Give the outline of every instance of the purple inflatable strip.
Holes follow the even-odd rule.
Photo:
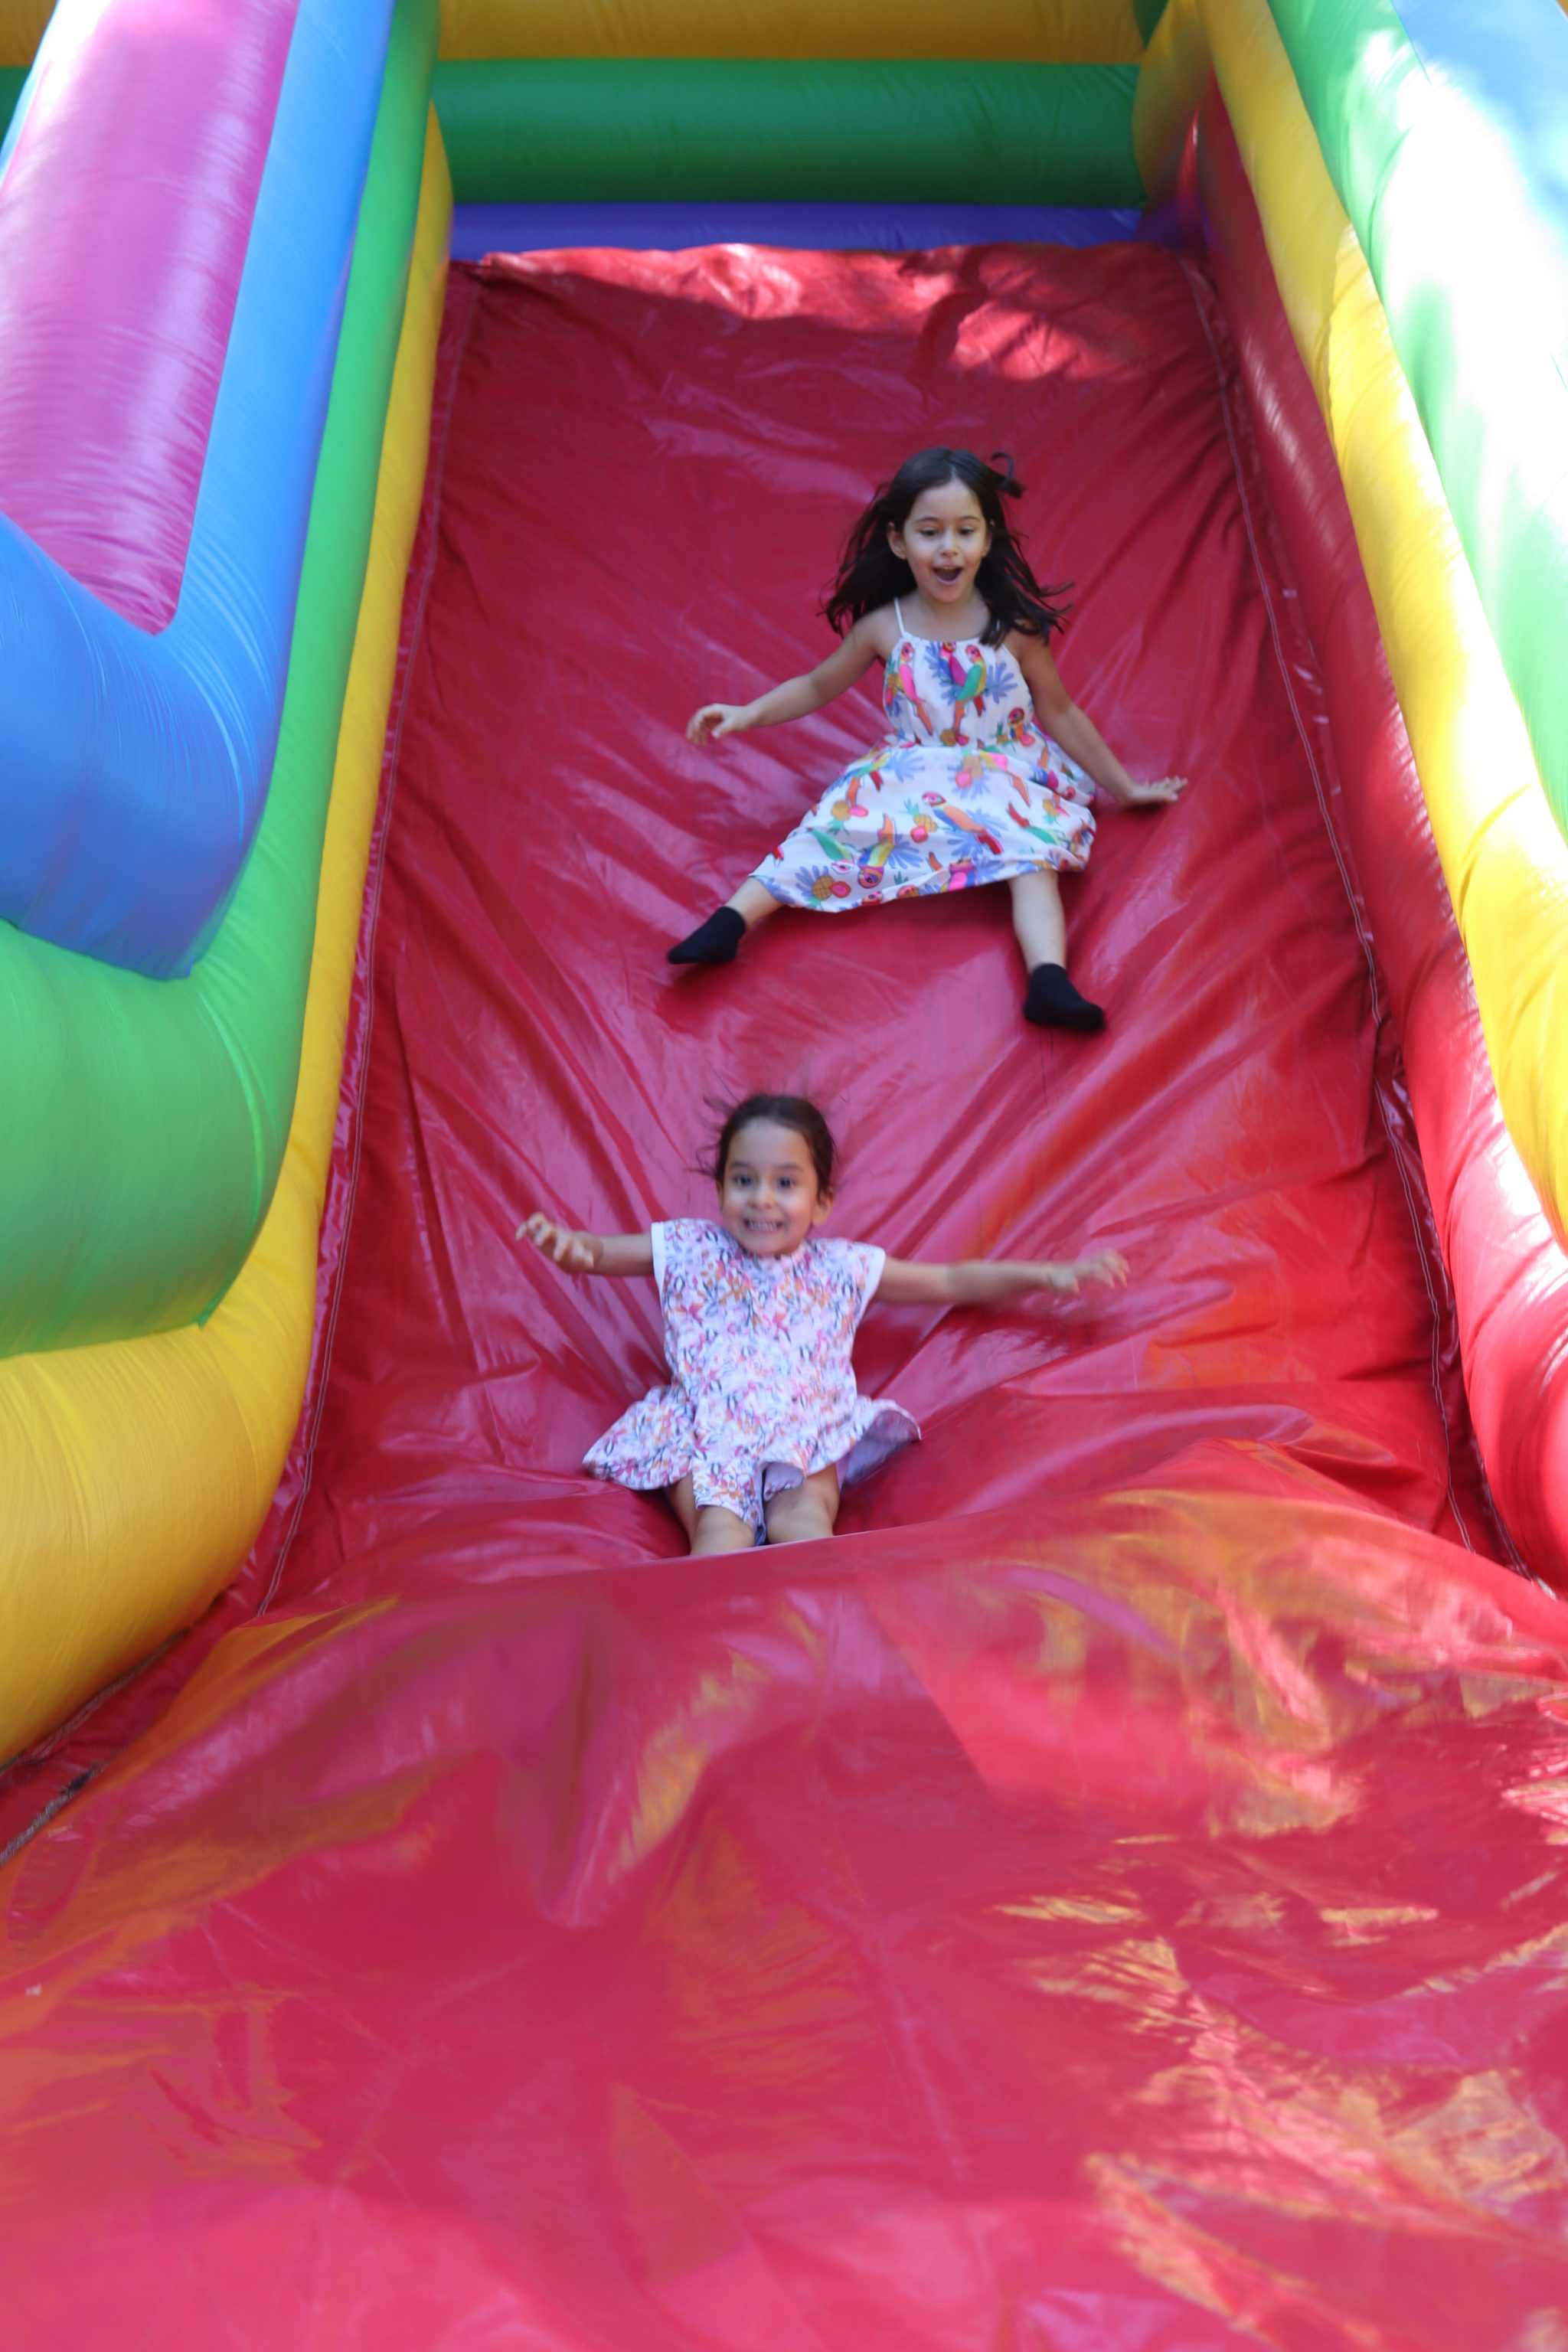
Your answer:
[[[1014,242],[1086,247],[1133,237],[1142,215],[1133,209],[926,205],[896,203],[726,202],[572,202],[458,206],[453,219],[452,258],[475,261],[488,253],[605,247],[637,250],[673,250],[706,245],[737,243],[810,250],[919,250],[949,246]]]

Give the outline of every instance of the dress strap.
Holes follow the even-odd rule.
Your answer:
[[[895,615],[900,640],[907,633],[902,619],[900,600],[895,596]]]

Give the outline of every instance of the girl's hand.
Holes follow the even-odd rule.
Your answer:
[[[1050,1277],[1048,1287],[1062,1294],[1075,1295],[1084,1281],[1094,1281],[1119,1287],[1126,1284],[1128,1270],[1125,1259],[1113,1249],[1094,1254],[1079,1260],[1055,1265],[1047,1270]]]
[[[603,1258],[604,1244],[600,1236],[562,1226],[540,1213],[532,1213],[517,1229],[517,1239],[527,1238],[552,1259],[557,1267],[571,1273],[591,1273],[596,1271]]]
[[[716,703],[700,708],[689,720],[686,731],[689,741],[696,745],[700,745],[744,730],[746,726],[746,707]]]
[[[1184,775],[1152,781],[1129,780],[1130,788],[1120,795],[1123,805],[1131,807],[1162,805],[1174,802],[1186,787],[1188,780]]]

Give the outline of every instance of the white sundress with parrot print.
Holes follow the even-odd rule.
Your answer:
[[[875,750],[846,768],[791,833],[755,869],[754,878],[787,905],[832,913],[896,898],[931,895],[1009,879],[1042,868],[1077,872],[1086,866],[1095,829],[1090,780],[1039,727],[1020,667],[1006,648],[973,642],[941,643],[910,635],[894,603],[899,636],[886,665],[882,700],[890,730]]]

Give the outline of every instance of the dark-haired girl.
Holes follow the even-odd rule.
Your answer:
[[[1105,1018],[1068,981],[1058,873],[1083,869],[1093,836],[1092,786],[1129,807],[1173,801],[1185,779],[1135,782],[1065,691],[1047,645],[1065,611],[1036,580],[1005,510],[1022,486],[966,451],[942,446],[909,457],[849,532],[826,614],[843,641],[821,665],[742,706],[707,704],[689,720],[688,738],[698,744],[808,714],[838,696],[879,660],[888,731],[873,751],[852,763],[720,909],[668,952],[672,962],[728,962],[746,931],[784,905],[826,913],[1005,880],[1029,980],[1023,1011],[1030,1021],[1089,1031]]]
[[[652,1275],[658,1285],[670,1384],[650,1391],[588,1451],[587,1467],[633,1489],[666,1491],[694,1553],[825,1537],[833,1531],[842,1486],[869,1471],[920,1431],[898,1404],[859,1398],[850,1361],[854,1335],[868,1303],[988,1304],[1040,1288],[1072,1293],[1082,1281],[1121,1282],[1126,1267],[1112,1251],[1068,1264],[972,1261],[944,1266],[897,1261],[876,1246],[816,1236],[832,1204],[836,1147],[821,1110],[800,1097],[753,1095],[727,1117],[714,1155],[719,1221],[679,1220],[655,1224],[650,1234],[606,1236],[572,1230],[536,1212],[517,1228],[568,1274]]]

